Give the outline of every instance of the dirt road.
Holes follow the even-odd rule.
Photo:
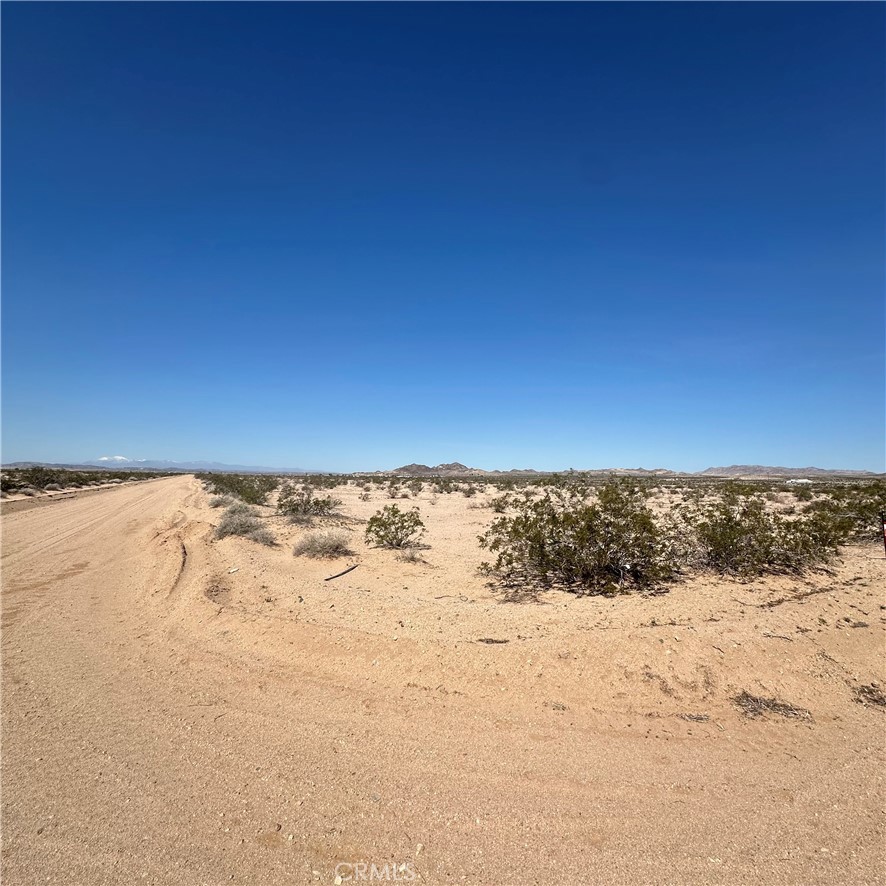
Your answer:
[[[862,884],[883,882],[883,711],[854,701],[850,687],[882,677],[882,565],[866,550],[850,565],[867,579],[771,612],[797,632],[780,639],[769,611],[729,602],[689,630],[659,624],[709,600],[693,588],[659,599],[494,606],[480,597],[462,604],[439,575],[427,570],[427,594],[407,576],[383,594],[366,567],[331,585],[320,581],[325,566],[298,566],[286,545],[267,551],[241,539],[210,542],[212,513],[196,479],[177,476],[3,515],[3,884],[326,884],[376,869],[405,882],[489,884],[558,883],[631,884]],[[747,719],[730,703],[727,690],[752,678],[807,703],[811,719]],[[814,632],[830,604],[868,607],[864,628]],[[681,684],[666,667],[682,655],[687,675]],[[508,644],[477,643],[507,633]]]

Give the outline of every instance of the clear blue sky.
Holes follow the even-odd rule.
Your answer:
[[[73,461],[111,455],[350,470],[455,459],[486,468],[656,466],[692,470],[730,462],[884,469],[884,5],[869,3],[553,4],[3,3],[3,459]]]

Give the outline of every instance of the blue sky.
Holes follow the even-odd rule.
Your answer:
[[[75,461],[113,455],[348,470],[456,460],[486,468],[646,466],[692,470],[731,462],[884,469],[884,18],[883,4],[475,4],[3,3],[3,460]]]

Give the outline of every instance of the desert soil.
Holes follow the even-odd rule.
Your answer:
[[[883,684],[886,563],[881,545],[850,546],[832,574],[744,583],[698,578],[659,596],[579,597],[557,591],[510,602],[475,572],[483,556],[475,540],[493,514],[460,494],[414,500],[429,527],[423,563],[401,563],[392,552],[365,548],[360,522],[349,522],[355,556],[332,562],[293,557],[292,544],[303,531],[262,510],[280,545],[271,549],[240,538],[211,539],[220,516],[195,478],[181,476],[9,510],[2,515],[3,884],[283,884],[335,882],[336,865],[366,862],[401,879],[437,884],[872,884],[884,882],[884,708],[857,700],[858,687]],[[747,716],[732,699],[742,691],[794,705],[794,715]],[[354,487],[337,491],[349,516],[362,521],[387,502],[377,491],[364,503]],[[358,561],[358,569],[328,583],[322,579]]]

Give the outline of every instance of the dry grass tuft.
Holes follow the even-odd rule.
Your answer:
[[[346,556],[353,553],[349,545],[350,540],[347,531],[332,529],[320,529],[307,533],[298,540],[294,547],[293,552],[295,556],[304,556],[329,559]]]
[[[249,506],[241,502],[228,508],[224,514],[215,532],[215,538],[220,539],[232,535],[237,535],[268,546],[277,544],[273,534],[261,524],[256,514]]]

